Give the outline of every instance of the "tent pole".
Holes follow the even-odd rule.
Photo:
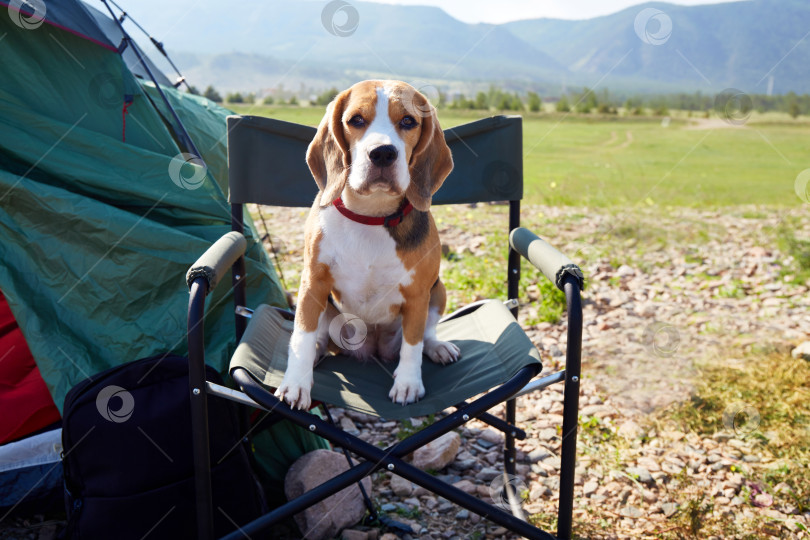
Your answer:
[[[161,98],[167,107],[173,118],[177,124],[176,128],[178,137],[183,143],[188,151],[205,163],[203,158],[184,126],[176,112],[165,95],[152,72],[137,47],[132,46],[133,51],[149,76]],[[134,42],[114,13],[106,0],[102,1],[124,36],[124,41],[129,45]]]

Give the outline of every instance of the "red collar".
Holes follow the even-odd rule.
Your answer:
[[[341,198],[338,198],[332,203],[341,214],[353,221],[367,225],[382,225],[388,227],[395,227],[410,213],[413,208],[412,204],[405,198],[402,204],[396,212],[387,216],[368,216],[357,214],[346,208]]]

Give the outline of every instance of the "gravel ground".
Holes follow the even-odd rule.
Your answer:
[[[728,404],[731,421],[710,436],[682,431],[659,414],[669,406],[688,400],[701,373],[696,368],[708,362],[731,366],[750,361],[751,351],[787,351],[810,338],[810,302],[807,283],[790,283],[792,259],[777,248],[779,231],[787,226],[805,238],[810,227],[806,212],[750,207],[718,210],[638,208],[631,212],[532,206],[522,208],[525,223],[582,265],[589,282],[584,297],[584,330],[580,428],[575,497],[575,535],[590,538],[687,538],[689,515],[729,524],[714,538],[806,538],[810,513],[771,495],[749,480],[775,463],[757,442],[756,411],[747,410],[745,402]],[[524,496],[524,507],[535,522],[554,531],[557,500],[562,388],[554,388],[518,399],[518,421],[530,436],[518,444],[518,483]],[[379,472],[374,478],[373,497],[394,519],[410,524],[415,532],[403,538],[513,538],[506,531],[423,490]],[[489,501],[491,482],[500,475],[501,435],[482,423],[474,421],[459,431],[463,444],[454,462],[436,474]],[[434,210],[443,240],[450,253],[484,255],[504,248],[491,246],[492,233],[506,226],[504,206],[450,207]],[[287,286],[294,291],[300,274],[304,210],[264,208],[275,250],[280,254]],[[543,356],[544,375],[563,368],[566,322],[523,325]],[[337,409],[332,411],[345,427],[355,427],[363,438],[376,444],[393,444],[400,429],[377,419]],[[0,538],[52,538],[54,528],[41,517],[7,524],[6,534],[19,525],[18,537],[0,533]],[[473,290],[449,290],[451,301],[460,303],[477,298]],[[378,531],[359,528],[352,538],[387,538]],[[522,308],[531,321],[537,308],[529,305]],[[415,427],[426,419],[412,419]]]
[[[575,533],[580,536],[609,538],[682,537],[683,521],[696,503],[699,517],[710,503],[712,515],[731,524],[722,536],[801,538],[803,527],[810,527],[810,513],[801,514],[795,505],[777,503],[746,479],[773,464],[749,435],[758,428],[748,419],[741,423],[733,417],[744,411],[745,404],[729,404],[732,422],[710,437],[681,432],[659,420],[658,412],[691,396],[699,362],[740,363],[751,350],[787,350],[810,338],[810,303],[807,284],[789,283],[792,260],[776,248],[779,227],[793,226],[798,234],[808,234],[808,218],[797,212],[791,212],[758,208],[734,208],[725,211],[643,208],[628,215],[588,209],[523,207],[529,226],[580,263],[588,279],[584,305],[583,367],[580,433],[575,498]],[[553,530],[557,500],[562,388],[553,388],[518,400],[518,420],[527,428],[528,440],[518,442],[518,472],[527,511],[539,523]],[[374,496],[393,517],[413,525],[413,538],[509,538],[504,530],[416,487],[392,481],[386,472],[375,479]],[[461,430],[462,446],[455,462],[437,474],[488,500],[493,475],[500,473],[500,434],[478,421]],[[503,226],[504,207],[445,207],[434,212],[449,253],[486,253],[487,232]],[[543,355],[545,375],[561,368],[564,361],[566,322],[524,326]],[[337,410],[357,427],[362,437],[374,443],[391,444],[399,428],[386,429],[379,420]],[[291,264],[300,248],[295,235],[287,235],[286,265]],[[273,223],[300,220],[298,211],[273,210]],[[456,224],[474,214],[475,232]],[[450,291],[470,301],[471,291]]]

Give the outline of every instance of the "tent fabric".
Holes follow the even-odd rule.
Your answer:
[[[0,0],[0,6],[4,6],[8,11],[9,18],[13,20],[17,26],[33,30],[38,28],[42,24],[46,24],[75,35],[90,42],[113,51],[117,51],[117,44],[113,44],[94,20],[83,3],[71,1],[61,2],[53,2],[42,0],[12,1]]]
[[[422,364],[422,378],[426,393],[423,399],[405,406],[391,402],[388,396],[396,365],[373,361],[363,362],[345,355],[326,356],[317,363],[314,372],[312,399],[391,420],[397,420],[436,413],[505,382],[522,368],[540,362],[539,353],[506,307],[500,301],[488,301],[471,313],[440,323],[437,327],[437,338],[454,342],[461,350],[460,360],[452,364],[439,365],[425,358]],[[271,388],[277,388],[282,381],[287,364],[288,346],[293,324],[275,309],[265,305],[256,309],[231,362],[231,369],[244,368],[259,382]]]
[[[185,161],[169,127],[156,108],[155,88],[142,86],[118,54],[49,24],[33,29],[20,28],[8,17],[0,17],[0,35],[5,35],[0,63],[0,264],[0,285],[56,404],[61,409],[66,392],[78,381],[110,367],[165,352],[185,355],[188,294],[184,281],[185,270],[219,237],[230,230],[230,213],[224,189],[227,167],[225,117],[229,112],[197,97],[188,97],[172,88],[163,88],[199,149],[208,169]],[[208,299],[205,330],[207,363],[224,372],[234,345],[232,294],[229,286],[220,286]],[[286,306],[282,289],[252,224],[246,222],[248,295],[259,302]],[[77,2],[47,3],[55,22],[62,8],[85,11]],[[134,96],[126,117],[126,141],[122,141],[124,95]]]
[[[0,417],[0,445],[18,439],[59,421],[60,415],[40,374],[39,370],[2,292],[0,292],[0,410],[5,411]],[[0,455],[0,473],[3,469],[3,461]],[[7,414],[11,410],[15,414]]]
[[[149,77],[146,67],[150,71],[155,78],[158,84],[166,86],[173,85],[163,73],[151,60],[136,43],[132,42],[122,53],[123,58],[131,72],[142,79],[148,79]],[[116,22],[111,19],[107,10],[103,12],[89,5],[82,4],[82,6],[98,26],[103,32],[109,42],[116,44],[116,48],[122,41],[124,36]],[[142,57],[141,61],[132,49],[132,47],[136,48]],[[125,19],[123,25],[127,24]]]

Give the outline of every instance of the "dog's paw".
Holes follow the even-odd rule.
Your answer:
[[[424,342],[424,353],[434,362],[440,364],[448,364],[457,361],[460,356],[460,349],[454,344],[450,342],[431,339]]]
[[[304,377],[296,380],[289,379],[286,374],[284,379],[274,394],[278,399],[286,401],[293,408],[297,408],[303,410],[308,410],[311,405],[311,398],[310,394],[312,385],[312,380]]]
[[[425,389],[419,373],[411,374],[399,374],[398,370],[394,372],[395,382],[389,394],[389,398],[395,403],[399,403],[403,405],[414,402],[421,398],[425,395]]]

